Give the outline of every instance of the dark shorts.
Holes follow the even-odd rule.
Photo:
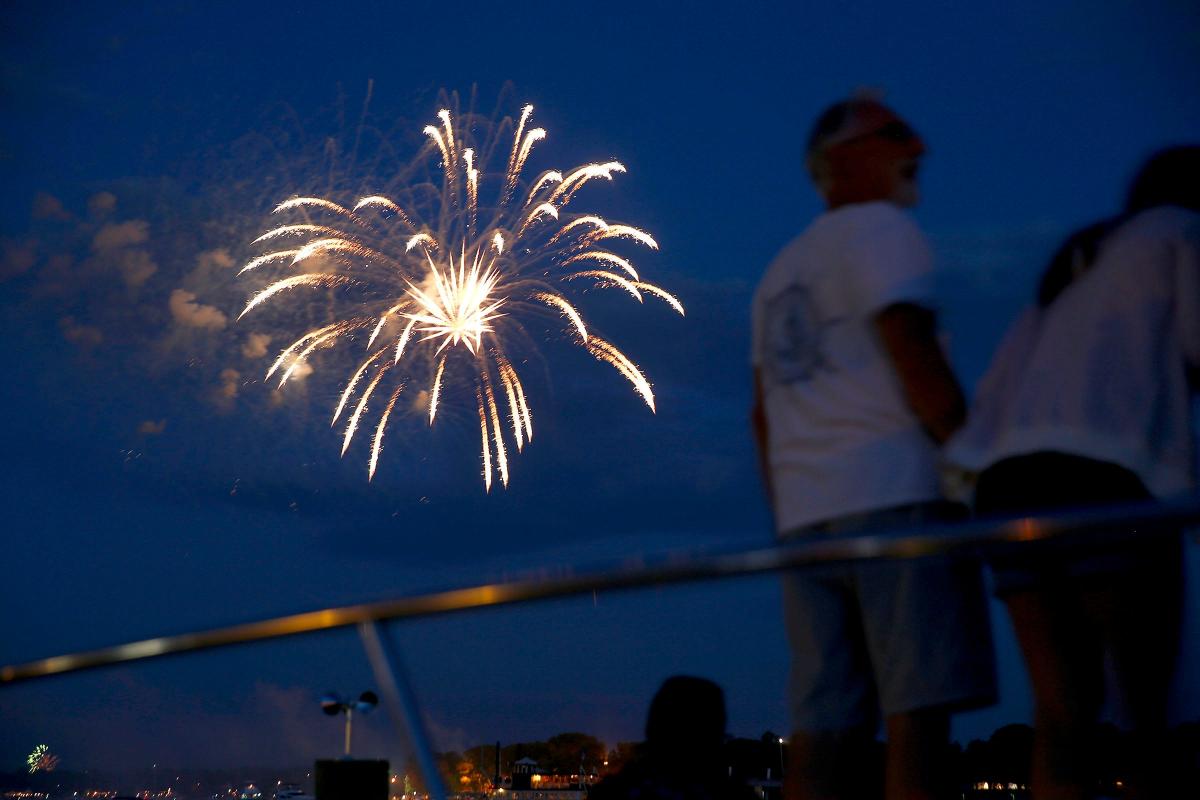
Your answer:
[[[1161,534],[1141,537],[1133,530],[1098,529],[1092,543],[1073,536],[1070,540],[1020,543],[989,559],[997,595],[1051,586],[1059,587],[1074,581],[1110,579],[1122,575],[1157,573],[1166,578],[1182,569],[1181,537]],[[1154,499],[1135,473],[1116,464],[1055,452],[1041,452],[1005,459],[985,469],[978,479],[974,501],[978,514],[1036,514],[1056,510],[1126,502],[1144,502]]]

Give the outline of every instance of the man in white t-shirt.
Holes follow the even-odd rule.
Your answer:
[[[940,498],[937,449],[964,421],[964,397],[937,341],[930,251],[923,235],[903,209],[917,204],[916,172],[924,147],[916,133],[892,111],[874,100],[857,99],[835,104],[818,119],[808,144],[808,168],[829,209],[780,252],[763,276],[754,299],[755,432],[779,536],[786,540],[850,535],[877,528],[900,528],[951,518],[955,509]],[[785,613],[793,654],[791,689],[794,723],[788,797],[861,797],[864,763],[882,715],[888,737],[886,787],[888,797],[940,797],[948,787],[941,771],[951,710],[992,702],[996,693],[990,631],[977,564],[947,558],[809,569],[784,576]]]

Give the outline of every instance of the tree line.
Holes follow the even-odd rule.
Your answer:
[[[587,733],[572,732],[557,734],[544,741],[512,743],[500,746],[500,775],[505,778],[512,774],[512,765],[524,757],[534,760],[544,775],[577,776],[604,778],[639,756],[641,742],[622,742],[611,748]],[[959,786],[965,789],[984,782],[1029,786],[1033,731],[1029,725],[1015,724],[1001,727],[985,739],[972,740],[965,746],[952,742],[945,753]],[[776,733],[768,730],[757,739],[729,737],[722,752],[731,775],[747,780],[778,779],[787,760],[787,747]],[[445,785],[450,793],[487,793],[495,787],[497,746],[493,744],[473,747],[461,752],[438,753],[437,762]],[[1096,726],[1088,746],[1093,758],[1096,789],[1118,797],[1130,750],[1127,734],[1110,723]],[[1174,727],[1160,744],[1170,752],[1169,762],[1179,766],[1178,785],[1200,785],[1200,722],[1189,722]],[[880,742],[872,758],[861,765],[865,784],[883,785],[883,746]],[[413,786],[421,791],[419,780]]]

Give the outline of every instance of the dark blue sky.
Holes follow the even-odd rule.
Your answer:
[[[1200,15],[1189,2],[1160,2],[1100,11],[1094,3],[912,4],[522,4],[357,3],[353,12],[311,4],[158,3],[91,6],[16,2],[0,21],[0,364],[0,440],[9,459],[3,486],[6,577],[0,592],[0,662],[9,663],[131,639],[597,561],[617,562],[670,550],[766,543],[770,537],[746,427],[749,293],[770,256],[819,209],[801,169],[800,142],[818,110],[858,86],[881,87],[930,143],[918,216],[939,251],[948,344],[967,385],[973,384],[1056,240],[1074,226],[1115,209],[1136,163],[1155,148],[1199,135]],[[228,360],[228,341],[174,324],[167,298],[181,287],[230,314],[245,294],[207,253],[220,246],[240,258],[261,219],[252,212],[320,179],[305,173],[312,150],[354,128],[368,80],[375,80],[368,121],[407,153],[438,109],[437,91],[479,88],[480,107],[491,108],[506,81],[515,86],[508,113],[531,101],[550,137],[532,160],[540,169],[618,157],[630,171],[589,193],[609,214],[651,230],[663,248],[637,263],[688,305],[685,320],[656,309],[606,309],[606,323],[654,382],[659,411],[653,417],[607,368],[551,342],[544,353],[554,375],[538,395],[538,439],[516,462],[509,490],[481,493],[468,416],[393,441],[375,482],[366,484],[360,457],[342,461],[323,422],[329,386],[294,391],[272,411],[261,383],[244,385],[230,398],[222,369],[258,374]],[[648,697],[668,673],[708,674],[726,686],[734,734],[783,731],[786,656],[775,583],[756,580],[583,600],[406,625],[398,630],[441,748],[582,729],[614,742],[638,737]],[[0,769],[15,768],[34,745],[46,741],[67,765],[302,762],[338,747],[337,726],[319,715],[313,698],[328,687],[353,694],[371,683],[357,640],[347,633],[41,682],[0,690]],[[1028,717],[1028,692],[1005,620],[999,617],[1002,705],[958,721],[962,736]],[[364,726],[364,752],[388,753],[393,743],[382,715]],[[1184,674],[1200,674],[1194,580]],[[1200,688],[1193,679],[1178,690],[1179,713],[1200,713]],[[94,238],[105,226],[123,226],[124,243],[106,251]]]

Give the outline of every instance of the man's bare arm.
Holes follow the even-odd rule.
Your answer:
[[[760,472],[766,489],[769,505],[773,506],[773,485],[769,462],[768,449],[768,424],[766,416],[761,371],[755,367],[753,379],[754,388],[753,401],[750,417],[758,458]]]
[[[965,422],[966,406],[962,390],[937,340],[935,315],[930,311],[909,302],[890,305],[874,317],[874,325],[900,379],[907,403],[930,436],[939,444],[944,442]]]

